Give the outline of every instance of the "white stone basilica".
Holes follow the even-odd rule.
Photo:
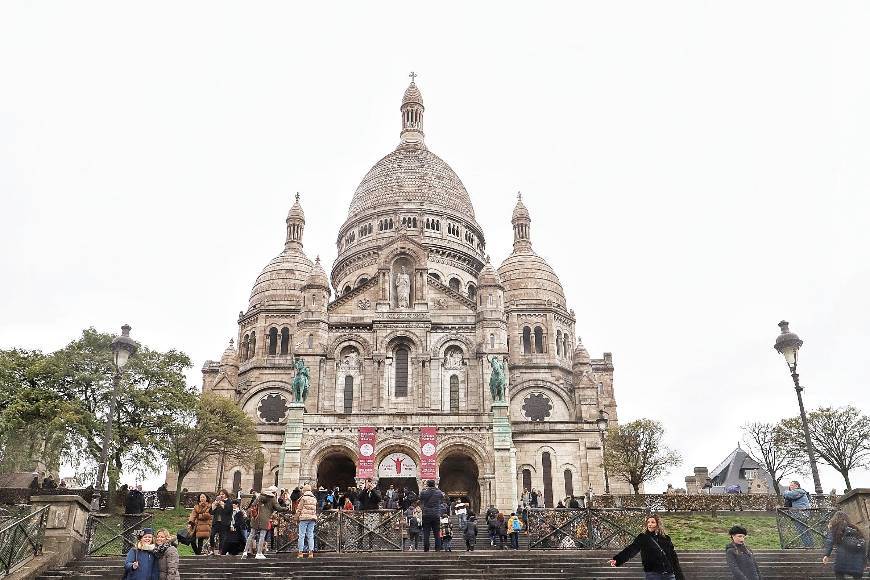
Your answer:
[[[593,360],[576,336],[574,311],[568,308],[561,283],[549,264],[533,250],[529,212],[520,198],[513,212],[514,249],[497,270],[489,263],[484,232],[476,220],[471,198],[454,170],[424,145],[424,108],[421,92],[412,80],[401,103],[401,143],[367,173],[353,195],[346,220],[337,234],[338,255],[328,278],[318,259],[313,263],[302,250],[305,219],[298,195],[287,217],[284,250],[265,267],[253,286],[247,310],[238,314],[239,333],[218,362],[208,361],[203,368],[203,390],[231,398],[255,420],[263,452],[253,470],[221,463],[188,475],[183,486],[191,490],[260,488],[273,484],[288,488],[305,481],[328,487],[355,485],[361,427],[375,427],[374,471],[381,483],[419,486],[420,427],[437,427],[436,461],[440,488],[449,494],[470,496],[476,510],[491,503],[505,510],[515,506],[523,487],[540,489],[549,507],[570,494],[582,494],[591,486],[596,493],[604,493],[600,437],[595,423],[603,409],[614,424],[617,418],[611,354]],[[508,360],[507,402],[493,402],[489,387],[490,356]],[[310,389],[303,405],[292,405],[293,358],[301,358],[310,371]],[[628,492],[626,485],[611,478],[612,493]],[[174,473],[167,480],[174,487]]]

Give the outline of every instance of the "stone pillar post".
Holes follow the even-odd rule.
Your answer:
[[[302,438],[304,427],[304,403],[290,403],[283,444],[281,452],[279,486],[283,488],[293,488],[299,483],[301,472],[301,454]]]
[[[870,536],[870,488],[857,488],[847,492],[840,500],[838,504],[839,509],[845,512],[853,523],[861,529],[866,537]]]
[[[511,425],[509,415],[509,408],[507,402],[494,402],[491,407],[493,431],[495,478],[494,503],[498,509],[510,512],[516,505],[517,490],[516,477],[516,451],[513,446]]]
[[[32,578],[50,568],[63,566],[71,561],[85,556],[87,551],[87,543],[86,533],[90,507],[82,498],[76,495],[52,495],[48,496],[33,496],[31,500],[34,510],[49,506],[47,522],[43,544],[43,553],[12,574],[10,579],[25,578]]]

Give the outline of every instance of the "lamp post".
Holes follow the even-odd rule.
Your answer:
[[[609,418],[607,413],[603,410],[599,410],[599,416],[596,422],[601,439],[602,449],[602,466],[604,471],[605,485],[605,494],[610,494],[609,481],[605,459],[606,449],[606,435],[608,428]]]
[[[787,363],[795,386],[808,456],[816,494],[821,495],[823,491],[820,480],[810,433],[802,396],[803,387],[800,385],[797,370],[798,351],[804,342],[797,335],[789,330],[789,323],[783,320],[779,324],[781,331],[775,342],[774,349],[783,355]]]
[[[125,323],[122,327],[122,335],[115,338],[111,344],[114,357],[115,372],[113,378],[113,388],[109,403],[109,411],[107,417],[99,467],[93,502],[98,511],[100,506],[100,497],[104,480],[108,470],[109,452],[109,447],[112,440],[112,431],[113,421],[122,371],[129,359],[136,351],[136,343],[129,336],[131,327]],[[107,498],[111,499],[111,495],[107,492]],[[107,508],[112,509],[107,501]]]

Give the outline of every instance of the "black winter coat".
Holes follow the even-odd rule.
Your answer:
[[[732,542],[726,548],[726,561],[735,580],[761,580],[761,575],[753,554],[746,545],[740,546]]]
[[[135,489],[130,491],[129,490],[125,503],[125,514],[140,514],[144,512],[145,508],[145,499],[143,493]]]
[[[359,497],[362,510],[375,510],[379,508],[379,504],[381,500],[381,496],[379,492],[375,487],[370,490],[364,490],[361,492]]]
[[[444,500],[444,496],[443,492],[436,488],[432,487],[427,487],[419,494],[423,518],[440,518],[441,514],[441,505]]]
[[[466,525],[464,532],[464,538],[467,540],[472,540],[476,539],[478,533],[476,521],[469,520]]]
[[[832,535],[829,530],[826,538],[825,555],[829,557],[836,546],[836,556],[834,564],[834,572],[844,574],[858,574],[862,573],[866,565],[867,559],[867,543],[865,539],[865,546],[863,551],[852,551],[846,548],[843,541],[848,536],[852,536],[861,537],[859,532],[850,526],[844,533],[840,543],[835,545],[833,539]]]
[[[685,580],[671,539],[666,535],[661,535],[645,532],[638,535],[635,540],[613,558],[619,566],[627,562],[640,552],[644,571],[663,573],[670,570],[675,576],[677,580]]]

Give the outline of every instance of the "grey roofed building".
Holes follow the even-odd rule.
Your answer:
[[[773,491],[775,484],[770,474],[744,450],[738,445],[719,465],[710,472],[709,476],[712,480],[714,486],[727,488],[734,485],[739,485],[742,493],[769,493]],[[766,490],[762,489],[766,486]]]

